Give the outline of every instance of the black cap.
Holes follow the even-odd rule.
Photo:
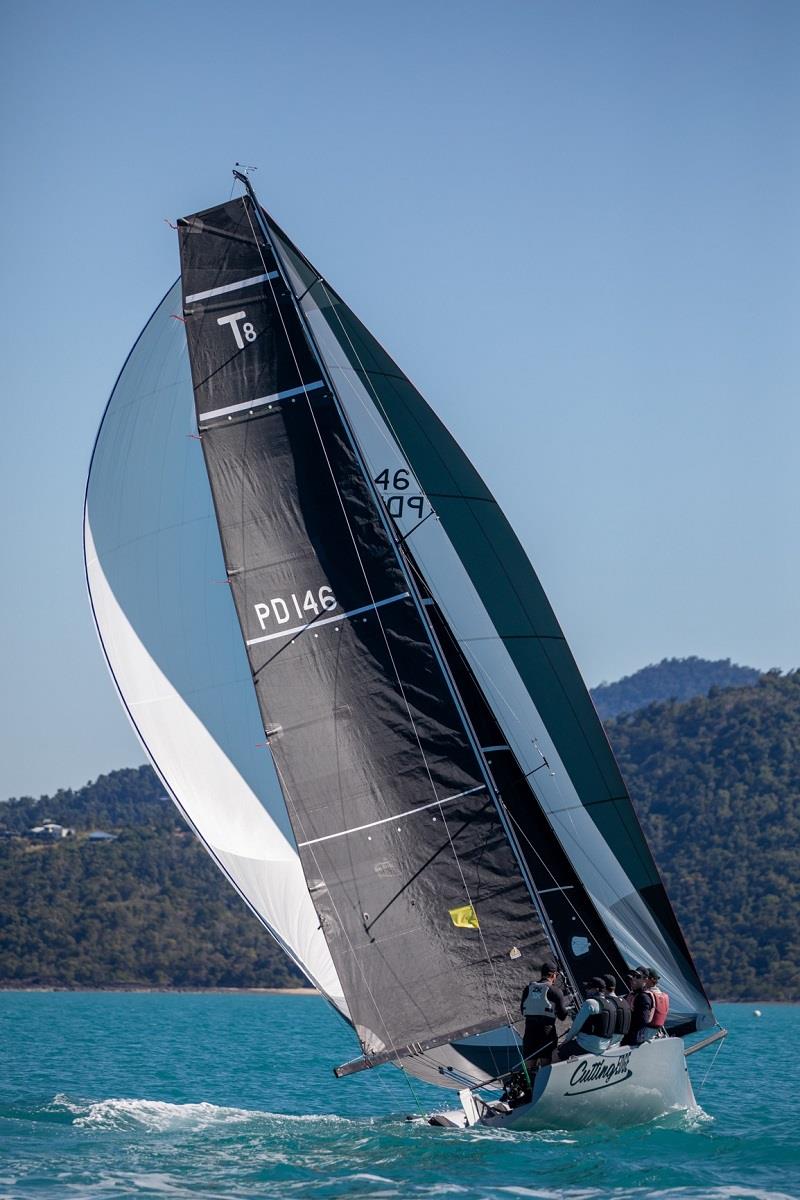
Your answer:
[[[599,977],[593,977],[584,983],[584,990],[591,990],[606,991],[606,985],[604,979],[598,976]]]
[[[607,990],[614,991],[616,987],[617,982],[616,977],[612,974],[608,974],[603,977]]]
[[[652,979],[657,982],[660,978],[659,973],[651,966],[647,966],[649,967],[642,968],[642,973],[647,977]]]
[[[549,959],[543,961],[541,965],[541,974],[545,975],[557,972],[557,967],[556,963]]]

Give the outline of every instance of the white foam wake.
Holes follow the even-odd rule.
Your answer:
[[[73,1124],[79,1127],[103,1129],[144,1128],[156,1131],[201,1130],[213,1125],[226,1125],[239,1123],[266,1115],[236,1108],[221,1107],[207,1102],[180,1104],[151,1100],[128,1098],[110,1098],[90,1103],[77,1103],[60,1094],[53,1103],[75,1115]]]
[[[221,1106],[206,1102],[180,1104],[154,1100],[131,1098],[110,1098],[93,1102],[77,1102],[60,1093],[53,1098],[53,1107],[72,1114],[74,1126],[100,1130],[145,1129],[156,1132],[201,1131],[209,1128],[252,1122],[336,1122],[346,1120],[337,1116],[320,1114],[296,1115],[283,1114]]]

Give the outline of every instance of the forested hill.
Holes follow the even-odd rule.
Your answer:
[[[736,687],[755,683],[761,673],[753,668],[736,665],[728,659],[712,661],[692,656],[684,659],[672,658],[647,666],[632,674],[612,683],[602,683],[592,690],[592,695],[599,714],[605,720],[634,711],[656,701],[685,700],[698,696],[706,696],[712,687]]]
[[[608,723],[607,730],[689,944],[710,992],[715,996],[800,999],[800,670],[786,675],[769,671],[755,685],[736,689],[712,689],[708,696],[687,701],[656,704]]]
[[[0,985],[278,986],[298,981],[296,974],[189,833],[148,768],[115,772],[78,791],[63,791],[50,798],[0,803],[0,826],[20,833],[48,818],[76,829],[76,836],[49,844],[24,837],[0,837]],[[800,999],[800,673],[763,675],[753,687],[723,689],[683,702],[661,702],[608,723],[609,733],[689,942],[711,995],[720,998]],[[119,835],[113,842],[89,842],[87,832],[98,827]]]

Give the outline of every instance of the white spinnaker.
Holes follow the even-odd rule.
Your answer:
[[[687,1017],[696,1014],[699,1029],[714,1023],[707,1001],[688,978],[617,858],[612,853],[580,799],[546,727],[480,597],[441,523],[435,517],[420,523],[431,509],[410,465],[358,371],[353,370],[338,340],[344,336],[333,312],[323,313],[288,261],[286,265],[298,294],[306,293],[301,302],[341,402],[374,479],[387,470],[390,481],[398,469],[406,472],[411,484],[401,494],[419,493],[423,501],[423,509],[389,509],[401,535],[406,536],[433,596],[451,628],[482,687],[512,750],[525,773],[536,771],[536,782],[528,781],[605,924],[629,964],[657,961],[671,998],[671,1013]],[[539,770],[546,759],[549,770]]]
[[[190,450],[193,404],[182,325],[170,318],[181,302],[178,284],[158,307],[120,374],[99,431],[88,482],[84,534],[87,581],[98,633],[113,677],[129,717],[165,787],[231,883],[309,979],[346,1015],[342,989],[310,898],[296,849],[279,825],[283,802],[269,753],[255,747],[260,725],[252,682],[231,655],[231,647],[243,652],[230,594],[212,577],[224,572],[205,470],[196,441]],[[103,550],[98,547],[94,524],[102,529]]]

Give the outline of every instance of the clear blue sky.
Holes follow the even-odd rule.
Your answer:
[[[800,665],[798,330],[800,323],[800,4],[789,2],[452,2],[157,3],[30,3],[3,7],[2,433],[2,796],[47,792],[143,759],[107,678],[85,599],[81,549],[82,496],[92,442],[108,394],[131,343],[178,269],[175,235],[163,221],[227,199],[234,160],[257,164],[260,197],[417,382],[481,469],[532,556],[589,684],[618,677],[667,655],[725,657],[762,668]]]

